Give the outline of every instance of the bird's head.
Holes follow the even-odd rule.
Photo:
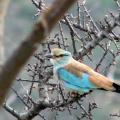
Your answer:
[[[53,64],[55,69],[57,69],[66,65],[67,65],[72,57],[71,53],[68,51],[58,48],[54,48],[53,50],[52,48],[51,55],[51,59],[50,60],[52,64]]]

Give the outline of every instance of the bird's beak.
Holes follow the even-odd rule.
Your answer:
[[[48,54],[44,56],[49,59],[54,57],[53,56],[52,54]]]

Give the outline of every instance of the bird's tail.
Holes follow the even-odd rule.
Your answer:
[[[116,83],[113,82],[112,85],[113,89],[111,90],[110,91],[115,92],[120,94],[120,85]],[[107,90],[103,88],[96,88],[99,90],[109,91],[109,90]]]
[[[98,73],[96,73],[95,76],[90,76],[89,78],[90,82],[97,86],[97,89],[101,90],[110,91],[118,93],[120,93],[120,84],[116,83],[108,78]]]
[[[112,86],[115,88],[113,91],[114,92],[120,93],[120,85],[116,83],[113,82]]]

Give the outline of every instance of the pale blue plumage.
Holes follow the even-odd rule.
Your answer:
[[[78,91],[89,92],[89,90],[97,88],[88,80],[90,79],[88,77],[90,76],[86,73],[83,73],[81,77],[78,77],[69,72],[63,68],[59,68],[57,71],[57,72],[59,79],[64,81],[64,85],[66,88]]]

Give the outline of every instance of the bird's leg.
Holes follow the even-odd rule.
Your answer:
[[[73,98],[75,98],[84,97],[82,96],[87,97],[85,96],[93,92],[93,90],[89,90],[89,92],[81,94],[81,93],[77,91],[73,91],[69,92],[69,96]]]

